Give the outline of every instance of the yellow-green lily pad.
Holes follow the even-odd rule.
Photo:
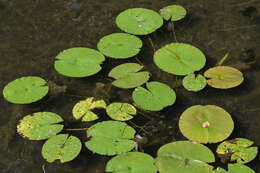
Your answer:
[[[183,78],[182,83],[185,89],[189,90],[187,91],[192,91],[196,92],[202,90],[207,84],[206,80],[202,75],[198,74],[196,78],[194,73],[190,73],[192,74],[189,74]]]
[[[164,8],[160,10],[160,14],[164,19],[168,21],[170,18],[171,20],[172,21],[176,21],[180,20],[185,17],[186,13],[187,13],[185,8],[183,6],[179,5],[169,5],[171,6],[164,7]]]
[[[247,166],[246,165],[237,163],[238,164],[228,164],[228,167],[229,173],[254,173],[256,172]]]
[[[131,119],[134,117],[131,115],[136,115],[136,111],[135,107],[128,103],[120,103],[114,102],[116,103],[111,103],[111,104],[107,106],[106,111],[107,113],[112,119],[122,121],[126,121]]]

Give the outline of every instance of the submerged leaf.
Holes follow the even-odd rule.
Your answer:
[[[169,5],[171,6],[164,7],[164,8],[160,10],[160,14],[164,19],[168,21],[170,18],[171,20],[172,21],[176,21],[180,20],[185,17],[186,13],[187,13],[185,8],[180,5]]]
[[[201,75],[199,74],[196,78],[194,73],[192,73],[184,77],[182,83],[185,89],[189,90],[187,91],[192,91],[196,92],[202,90],[207,84],[206,79]]]
[[[106,111],[107,113],[112,119],[122,121],[126,121],[131,119],[134,117],[131,115],[136,115],[136,111],[135,107],[130,104],[126,103],[111,103],[108,107],[107,105]]]

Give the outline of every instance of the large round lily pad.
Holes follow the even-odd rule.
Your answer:
[[[106,111],[107,113],[112,119],[122,121],[126,121],[131,119],[134,117],[131,115],[136,115],[136,111],[135,107],[128,103],[122,103],[114,102],[116,103],[111,103],[111,104],[107,106]]]
[[[187,91],[192,91],[196,92],[202,90],[207,84],[206,80],[202,75],[198,74],[196,78],[194,73],[192,73],[188,75],[183,78],[182,83],[185,89],[189,90]]]
[[[139,87],[134,90],[132,94],[132,97],[135,103],[141,108],[145,110],[156,111],[162,110],[164,108],[173,104],[175,104],[174,103],[176,99],[176,95],[173,89],[171,89],[168,85],[158,82],[148,82],[150,83],[146,83],[146,85],[147,89],[143,88],[144,87]]]
[[[55,124],[63,121],[63,120],[60,116],[54,113],[50,112],[38,112],[30,115],[25,116],[20,122],[17,126],[17,132],[22,136],[27,138],[31,140],[41,140],[49,138],[56,135],[58,133],[63,129],[63,125],[59,124]]]
[[[135,147],[136,143],[132,140],[134,138],[135,130],[131,127],[125,123],[116,121],[104,121],[91,126],[87,131],[87,137],[91,139],[85,143],[86,147],[90,150],[96,153],[103,155],[114,155],[123,153],[127,152],[131,150]]]
[[[254,173],[256,172],[247,166],[243,164],[238,164],[238,163],[236,164],[228,164],[229,173]]]
[[[160,173],[174,173],[178,172],[183,173],[212,173],[212,167],[206,163],[211,163],[215,161],[215,158],[213,152],[205,146],[201,144],[189,142],[190,141],[178,141],[176,142],[169,143],[165,145],[164,145],[159,149],[157,153],[157,157],[155,161],[156,166],[159,170]]]
[[[48,92],[48,87],[45,80],[39,77],[33,76],[28,76],[26,77],[22,77],[15,80],[9,83],[5,86],[3,90],[3,94],[4,98],[10,102],[18,104],[26,104],[30,103],[35,102],[43,98]]]
[[[155,52],[154,57],[154,61],[157,66],[164,71],[172,74],[179,75],[186,75],[194,72],[199,70],[205,66],[206,60],[205,55],[197,48],[191,45],[183,43],[171,43],[161,48]]]
[[[226,66],[217,66],[207,70],[204,74],[205,77],[208,78],[207,83],[211,86],[215,88],[224,89],[232,88],[237,86],[241,84],[243,81],[243,74],[238,70],[232,67]]]
[[[51,163],[55,161],[56,160],[60,160],[61,163],[67,162],[72,160],[80,153],[82,146],[81,142],[78,138],[73,136],[69,136],[68,134],[60,134],[49,139],[45,142],[42,148],[42,155],[46,160],[46,161]]]
[[[75,48],[71,48],[63,51],[59,54],[56,57],[55,65],[55,69],[61,74],[70,77],[86,77],[95,74],[101,70],[101,66],[100,65],[105,59],[104,55],[97,51],[93,49],[81,47],[77,47]]]
[[[99,41],[97,46],[100,52],[101,52],[105,55],[112,58],[121,59],[132,57],[138,54],[142,45],[142,41],[137,37],[136,36],[125,33],[115,33],[105,36]]]
[[[154,158],[149,155],[141,152],[127,152],[129,153],[124,153],[114,157],[107,163],[106,168],[106,172],[121,173],[155,173],[158,171],[157,170],[153,162],[154,162]]]
[[[164,8],[160,10],[160,14],[164,19],[168,21],[170,18],[171,20],[172,21],[176,21],[180,20],[185,17],[186,13],[187,13],[185,8],[180,5],[169,5],[171,6],[164,7]]]
[[[108,76],[113,78],[116,79],[116,80],[112,82],[113,85],[120,88],[134,88],[139,86],[143,84],[149,80],[149,72],[145,71],[139,71],[144,67],[136,63],[126,63],[117,66],[110,71],[108,75]]]
[[[223,109],[217,106],[213,105],[207,105],[203,106],[201,105],[197,105],[187,108],[182,114],[179,121],[179,127],[183,135],[192,141],[196,141],[202,143],[214,143],[222,141],[226,139],[232,133],[234,126],[234,124],[230,114]]]
[[[163,25],[163,20],[160,15],[156,12],[152,10],[143,8],[131,8],[133,9],[128,9],[122,12],[117,16],[116,21],[117,26],[122,30],[128,33],[134,34],[137,35],[145,35],[149,34],[153,32],[159,28]]]

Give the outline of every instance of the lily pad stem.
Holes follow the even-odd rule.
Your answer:
[[[75,129],[64,129],[67,131],[81,131],[89,129],[90,128],[79,128]]]
[[[178,42],[177,39],[174,29],[174,24],[172,20],[171,23],[171,27],[173,35],[175,41]]]
[[[148,34],[148,38],[154,52],[156,51],[155,47],[152,40],[150,36]]]
[[[226,53],[222,59],[217,63],[217,67],[218,66],[222,65],[227,58],[228,58],[229,54],[230,53]]]

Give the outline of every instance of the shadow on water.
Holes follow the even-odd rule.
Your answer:
[[[102,64],[103,70],[94,76],[82,79],[68,78],[58,74],[53,67],[54,57],[61,51],[68,48],[81,46],[95,48],[99,39],[105,35],[116,32],[122,32],[115,26],[115,17],[122,11],[128,8],[141,7],[152,9],[156,11],[165,6],[173,4],[182,4],[188,11],[189,15],[183,20],[176,23],[175,28],[178,41],[192,44],[201,49],[207,56],[207,65],[202,72],[206,69],[216,64],[225,53],[229,52],[230,56],[224,64],[231,65],[253,58],[260,59],[260,53],[260,1],[227,0],[209,1],[199,0],[195,2],[191,0],[164,0],[160,1],[140,0],[131,0],[127,1],[115,0],[108,1],[104,0],[95,1],[71,0],[0,0],[0,54],[1,58],[0,65],[0,89],[2,90],[5,84],[19,77],[31,75],[39,76],[49,81],[53,81],[60,86],[66,86],[66,91],[50,99],[46,98],[39,102],[28,105],[16,105],[6,102],[1,95],[0,102],[1,106],[0,113],[0,136],[2,141],[0,145],[0,172],[7,173],[23,173],[27,172],[40,173],[52,173],[56,172],[71,173],[79,173],[83,172],[92,173],[104,172],[105,164],[111,157],[95,155],[84,147],[78,157],[71,162],[63,164],[56,163],[52,164],[45,162],[41,155],[42,141],[29,141],[21,138],[16,132],[16,125],[21,118],[28,114],[39,111],[49,111],[57,113],[62,116],[65,121],[65,128],[77,128],[89,126],[93,123],[80,123],[72,118],[71,112],[72,108],[77,101],[89,96],[103,97],[111,102],[116,101],[132,102],[131,95],[132,90],[126,90],[115,88],[111,91],[111,97],[105,97],[95,84],[96,82],[109,83],[107,79],[107,73],[115,66],[125,62],[136,62],[135,58],[117,61],[109,58]],[[149,143],[142,149],[155,157],[157,149],[165,143],[178,140],[185,140],[178,128],[178,119],[182,112],[190,106],[200,104],[211,104],[220,106],[231,114],[235,123],[235,128],[230,138],[243,137],[253,140],[258,147],[260,147],[260,113],[259,95],[260,97],[259,64],[255,64],[252,68],[247,68],[244,72],[245,80],[243,84],[237,88],[226,90],[219,90],[208,87],[199,93],[188,92],[181,87],[175,89],[178,98],[174,105],[159,112],[145,112],[132,121],[137,125],[141,126],[149,121],[145,129],[147,134],[136,127],[136,131],[148,137]],[[151,79],[163,82],[176,88],[176,78],[172,75],[160,71],[152,62],[153,53],[147,37],[142,37],[144,46],[138,58],[152,74]],[[168,43],[173,42],[172,33],[167,30],[167,24],[151,35],[157,49]],[[259,173],[260,155],[248,165]],[[68,132],[80,138],[82,142],[87,141],[85,132]],[[217,145],[207,145],[214,151]],[[214,166],[222,166],[219,159]]]

